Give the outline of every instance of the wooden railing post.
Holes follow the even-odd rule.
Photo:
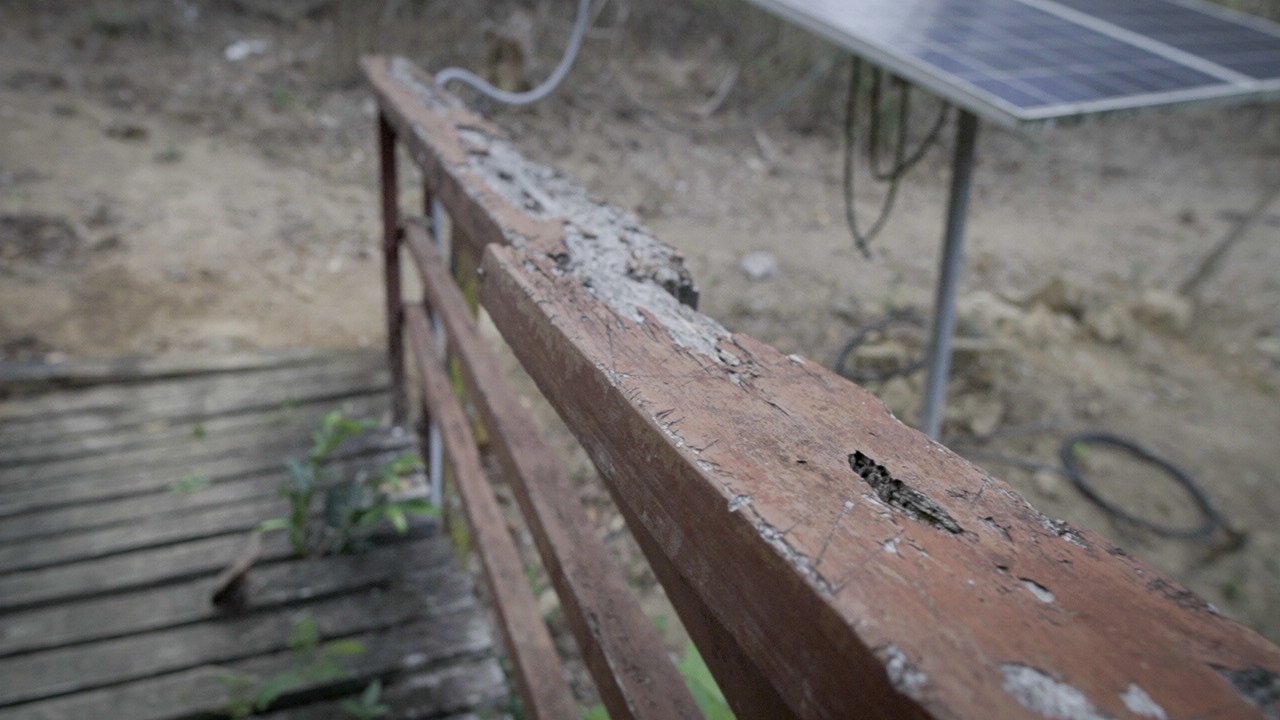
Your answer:
[[[400,258],[400,221],[396,159],[396,133],[384,112],[379,112],[378,135],[380,158],[380,179],[383,222],[384,283],[386,298],[388,360],[391,383],[393,421],[398,424],[403,423],[406,417],[406,402],[404,384],[404,361]]]
[[[431,501],[437,508],[445,508],[445,473],[442,441],[438,427],[434,423],[425,405],[422,409],[421,425],[423,434],[426,438],[426,456]],[[438,243],[444,220],[444,210],[432,191],[430,184],[424,178],[423,189],[423,216],[428,224],[431,236],[434,242]]]

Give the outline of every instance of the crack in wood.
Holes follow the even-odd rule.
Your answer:
[[[1214,669],[1230,684],[1243,699],[1263,711],[1266,720],[1275,720],[1280,717],[1280,675],[1260,666],[1254,665],[1241,670],[1235,670],[1214,665]]]
[[[794,527],[782,531],[764,519],[753,505],[744,506],[754,519],[752,523],[762,537],[778,550],[792,567],[810,580],[827,597],[838,593],[838,589],[834,587],[815,566],[814,562],[804,553],[796,549],[786,536]]]
[[[960,534],[964,529],[940,506],[922,493],[908,486],[900,480],[892,477],[884,466],[880,465],[859,450],[848,456],[849,465],[875,492],[878,498],[886,504],[901,511],[916,520],[953,534]]]

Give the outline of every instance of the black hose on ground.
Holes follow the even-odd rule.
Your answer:
[[[1232,550],[1239,548],[1247,539],[1246,533],[1236,529],[1215,505],[1203,487],[1182,468],[1134,440],[1109,432],[1089,431],[1069,436],[1058,449],[1061,467],[985,451],[970,454],[1031,472],[1050,471],[1065,476],[1085,498],[1109,516],[1163,537],[1187,540],[1206,541],[1221,528],[1227,539],[1223,549]],[[1178,527],[1155,522],[1139,516],[1107,498],[1089,483],[1081,466],[1080,447],[1101,446],[1125,453],[1132,458],[1159,469],[1187,492],[1203,520],[1198,526]],[[923,327],[923,322],[913,315],[900,313],[887,316],[864,327],[853,335],[837,354],[832,367],[840,375],[858,384],[882,383],[896,377],[906,377],[922,370],[926,363],[921,359],[890,370],[859,370],[848,366],[857,350],[873,335],[880,334],[895,326]],[[990,437],[953,439],[945,444],[957,445],[990,439]]]
[[[1164,537],[1193,540],[1206,540],[1220,528],[1226,533],[1233,545],[1242,544],[1245,538],[1244,533],[1234,529],[1231,524],[1216,507],[1207,493],[1185,470],[1133,440],[1108,432],[1084,432],[1069,437],[1062,444],[1059,452],[1064,474],[1078,491],[1104,512],[1125,522]],[[1155,522],[1134,514],[1102,495],[1086,480],[1080,461],[1080,447],[1103,446],[1122,452],[1139,461],[1159,469],[1187,492],[1204,521],[1200,525],[1189,527],[1178,527]]]
[[[885,371],[877,370],[861,370],[849,367],[848,363],[858,348],[862,346],[872,335],[881,334],[893,326],[906,326],[923,329],[924,323],[915,315],[903,313],[889,315],[876,322],[861,329],[852,336],[836,355],[832,368],[840,375],[860,385],[885,382],[896,377],[906,377],[923,370],[926,365],[926,360],[922,358],[902,366]]]

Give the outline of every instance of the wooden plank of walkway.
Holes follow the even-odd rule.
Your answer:
[[[252,371],[203,375],[191,378],[166,379],[148,383],[107,384],[24,397],[8,398],[0,412],[0,423],[17,426],[44,419],[81,414],[113,414],[118,419],[178,411],[212,402],[233,411],[257,407],[257,404],[243,404],[246,399],[264,391],[288,391],[290,385],[313,384],[316,379],[349,377],[355,374],[375,374],[383,370],[366,354],[337,355],[329,362],[298,367],[270,367]]]
[[[117,684],[207,664],[222,664],[287,649],[291,625],[299,616],[298,606],[287,606],[270,611],[245,613],[200,623],[90,643],[50,649],[0,660],[0,707]],[[427,603],[448,606],[445,599],[470,602],[470,597],[459,587],[460,576],[453,576],[454,582],[420,582],[426,578],[405,573],[406,567],[399,565],[399,577],[380,592],[342,595],[306,602],[306,616],[314,620],[325,637],[342,637],[410,623]]]
[[[250,529],[287,508],[280,496],[285,455],[305,456],[317,420],[348,398],[347,410],[375,416],[386,413],[385,374],[380,357],[300,355],[281,359],[210,361],[202,368],[145,363],[140,377],[117,376],[121,366],[94,366],[69,380],[25,368],[24,387],[43,390],[23,395],[0,423],[0,447],[23,448],[0,472],[0,719],[119,717],[160,720],[224,715],[233,697],[222,680],[236,672],[264,681],[300,666],[300,654],[288,648],[293,626],[304,619],[315,622],[323,640],[352,639],[368,649],[345,660],[343,677],[309,680],[272,703],[273,717],[334,717],[342,701],[379,679],[398,717],[445,716],[503,706],[509,693],[495,657],[492,634],[467,575],[456,568],[451,545],[432,521],[416,522],[406,536],[382,536],[367,554],[329,558],[298,558],[281,532],[266,536],[234,609],[214,607],[209,599],[218,575],[244,548]],[[414,445],[412,434],[383,432],[345,447],[331,465],[344,476],[373,471]],[[186,496],[171,491],[172,482],[193,473],[210,477],[209,487]],[[192,437],[190,422],[202,417],[204,438]]]
[[[75,532],[79,533],[133,523],[139,519],[161,515],[173,516],[198,514],[221,506],[278,496],[278,488],[286,473],[281,472],[221,481],[193,491],[188,494],[171,489],[162,490],[123,499],[109,499],[93,504],[63,506],[17,514],[0,524],[0,543],[49,537]],[[187,477],[208,478],[198,473],[193,473]]]
[[[209,603],[215,577],[207,576],[102,597],[82,598],[5,615],[5,630],[0,636],[0,658],[54,648],[193,624],[219,617],[220,611]],[[392,582],[401,569],[391,561],[402,554],[414,555],[429,568],[445,564],[452,550],[447,540],[437,537],[417,539],[404,546],[388,545],[359,555],[258,564],[243,607],[255,610],[274,608],[304,599],[320,599]],[[425,582],[448,581],[447,572],[421,576]]]
[[[277,413],[216,416],[189,423],[147,423],[130,432],[115,430],[107,434],[78,433],[72,443],[65,437],[52,437],[46,442],[35,441],[4,449],[2,462],[5,466],[52,462],[148,447],[175,446],[191,440],[203,441],[252,433],[272,433],[278,435],[289,429],[309,429],[315,427],[323,413],[333,409],[334,403],[329,399],[291,404],[288,410]],[[353,414],[368,415],[385,400],[383,390],[375,389],[364,395],[350,398],[342,404],[351,406]]]
[[[340,353],[311,349],[286,349],[226,355],[153,358],[145,357],[98,360],[74,358],[56,362],[16,362],[0,364],[0,395],[28,395],[53,389],[112,384],[150,383],[168,378],[189,378],[212,374],[241,372],[273,368],[329,363]]]
[[[244,534],[266,519],[284,515],[288,508],[286,501],[277,495],[263,500],[252,500],[190,516],[175,515],[141,518],[134,524],[60,536],[12,542],[0,546],[0,573],[37,569],[72,562],[84,562],[136,550],[225,535]]]
[[[269,679],[295,665],[291,652],[285,650],[216,666],[203,665],[174,673],[152,677],[127,684],[59,697],[33,705],[0,708],[0,720],[83,720],[87,718],[127,718],[131,720],[168,720],[193,717],[224,717],[231,698],[221,680],[237,673]],[[369,652],[351,658],[347,665],[350,675],[330,696],[342,695],[343,686],[362,688],[371,680],[381,678],[392,688],[414,677],[408,672],[420,668],[442,667],[483,657],[492,650],[492,632],[475,605],[433,615],[431,619],[348,636],[366,646]],[[282,698],[280,705],[299,704],[297,695],[316,692],[318,682],[302,686],[294,697]],[[504,694],[490,686],[484,696],[473,699],[473,706],[482,706]]]
[[[310,448],[310,441],[294,437],[281,437],[269,432],[252,445],[239,451],[233,449],[210,458],[168,462],[158,461],[150,465],[140,465],[93,472],[86,476],[62,477],[63,482],[51,481],[47,484],[15,482],[8,487],[0,485],[0,518],[26,512],[170,491],[175,483],[194,474],[204,476],[215,482],[278,473],[287,457],[302,457]],[[395,437],[373,437],[354,442],[334,457],[333,462],[339,465],[357,461],[363,456],[404,449],[409,433]]]
[[[352,362],[347,367],[317,368],[301,377],[292,377],[286,371],[266,371],[258,378],[217,377],[202,381],[196,391],[185,395],[180,387],[136,403],[129,400],[146,388],[132,387],[100,405],[83,406],[79,403],[63,403],[73,406],[65,410],[52,406],[29,405],[25,414],[14,416],[22,401],[7,401],[0,406],[8,414],[0,420],[5,436],[0,446],[12,447],[53,437],[74,438],[73,434],[119,432],[152,423],[170,424],[195,422],[219,416],[282,410],[306,401],[338,399],[346,395],[384,389],[386,385],[385,370],[368,365],[362,367]]]
[[[127,553],[91,562],[67,564],[29,571],[0,574],[0,612],[14,611],[39,605],[70,601],[80,597],[97,597],[139,588],[151,587],[207,575],[213,576],[224,567],[245,542],[243,536],[225,535],[180,544]],[[286,539],[272,534],[267,540],[259,563],[283,559],[292,555]]]
[[[485,697],[502,678],[502,669],[494,659],[467,662],[413,674],[383,694],[383,702],[399,709],[397,716],[408,718],[439,718],[443,720],[464,720],[460,716],[444,717],[476,705],[475,696]],[[335,701],[299,707],[265,715],[272,720],[329,720],[345,716],[339,702]],[[467,715],[473,720],[480,720],[475,715]]]

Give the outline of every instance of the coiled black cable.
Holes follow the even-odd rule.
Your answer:
[[[1134,441],[1115,434],[1104,432],[1086,432],[1071,436],[1063,442],[1059,452],[1064,474],[1078,491],[1103,511],[1125,522],[1164,537],[1197,540],[1207,539],[1220,527],[1227,535],[1232,545],[1237,546],[1244,541],[1244,533],[1235,529],[1216,507],[1207,493],[1186,471]],[[1102,495],[1086,480],[1080,464],[1079,448],[1087,446],[1105,446],[1122,452],[1142,462],[1159,469],[1187,492],[1204,521],[1200,524],[1192,527],[1178,527],[1155,522],[1134,514]]]
[[[1221,529],[1226,539],[1219,550],[1229,551],[1242,547],[1248,535],[1234,526],[1216,506],[1203,487],[1182,468],[1135,441],[1113,433],[1092,431],[1070,435],[1059,447],[1059,466],[982,450],[974,450],[964,453],[972,458],[1011,466],[1030,472],[1047,471],[1062,475],[1089,501],[1110,516],[1163,537],[1188,540],[1206,541]],[[1187,492],[1203,521],[1191,527],[1171,526],[1149,520],[1133,513],[1107,498],[1089,483],[1081,466],[1079,448],[1088,446],[1104,446],[1124,453],[1163,472]],[[896,326],[923,327],[923,322],[911,313],[894,313],[865,326],[851,337],[836,355],[832,367],[839,375],[862,385],[883,383],[895,377],[906,377],[924,369],[925,361],[920,359],[889,370],[865,370],[849,366],[857,350],[871,337]],[[959,447],[989,440],[992,436],[947,439],[947,445]]]
[[[877,68],[872,69],[871,105],[868,124],[868,151],[873,179],[887,184],[880,210],[874,222],[864,231],[859,221],[855,200],[855,174],[859,135],[858,119],[862,85],[863,63],[857,56],[852,56],[846,110],[844,140],[843,186],[846,221],[857,247],[865,257],[870,257],[870,243],[883,229],[892,211],[902,178],[919,162],[936,143],[949,114],[949,106],[944,104],[930,130],[914,151],[907,151],[909,121],[911,116],[910,85],[894,78]],[[887,169],[880,167],[881,145],[881,112],[885,104],[884,86],[887,81],[898,86],[898,114],[896,139],[893,150],[893,164]]]

